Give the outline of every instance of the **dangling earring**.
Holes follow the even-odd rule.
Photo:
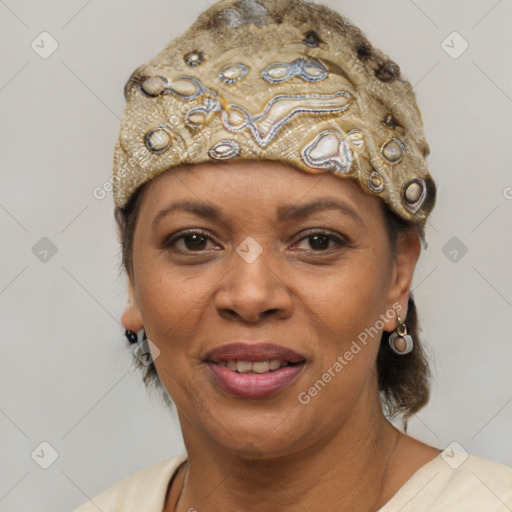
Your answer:
[[[130,343],[133,344],[138,342],[138,334],[130,330],[125,330],[125,336]]]
[[[402,355],[410,353],[413,349],[414,344],[411,336],[407,332],[407,328],[405,322],[398,315],[398,325],[395,331],[389,337],[389,343],[392,350],[397,354]]]
[[[125,330],[125,336],[131,344],[139,343],[138,334],[130,330]],[[145,330],[143,330],[143,334],[142,341],[143,341],[147,340],[147,338]]]
[[[149,341],[146,334],[145,330],[143,330],[142,340],[137,343],[133,351],[133,354],[143,365],[148,366],[152,364],[153,362],[152,356],[149,348],[148,341]]]

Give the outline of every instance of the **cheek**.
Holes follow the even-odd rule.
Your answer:
[[[212,308],[211,291],[220,276],[216,270],[208,267],[188,269],[169,265],[147,257],[145,261],[141,258],[138,270],[136,286],[137,290],[137,300],[148,337],[158,346],[161,356],[154,362],[159,373],[169,371],[175,376],[201,363],[196,356],[202,348],[200,344],[204,335],[201,330],[208,312]]]
[[[174,271],[158,265],[147,265],[144,271],[139,274],[137,300],[141,310],[143,320],[154,333],[163,333],[175,326],[186,325],[187,317],[194,316],[194,305],[201,302],[201,298],[208,292],[207,279],[199,279],[184,275],[182,271]]]
[[[197,352],[196,340],[197,327],[198,303],[205,290],[201,280],[185,280],[182,275],[154,265],[149,265],[140,275],[137,298],[148,338],[159,348],[159,356],[153,361],[157,372],[163,384],[176,404],[181,406],[191,401],[195,395],[191,387],[194,368],[199,363],[196,358]]]
[[[300,295],[305,303],[311,305],[319,319],[329,326],[333,331],[342,335],[342,339],[356,335],[364,328],[374,324],[380,314],[385,312],[389,282],[389,273],[384,262],[371,252],[362,252],[349,259],[323,279],[302,279]]]
[[[381,332],[383,326],[379,316],[385,313],[387,305],[387,292],[389,285],[389,273],[386,262],[373,251],[362,251],[347,260],[326,278],[319,280],[302,281],[300,287],[303,294],[302,300],[311,307],[304,309],[306,317],[305,321],[313,331],[315,342],[314,352],[315,360],[311,369],[310,383],[313,387],[319,378],[324,382],[333,382],[322,389],[322,403],[335,403],[344,409],[349,408],[360,394],[372,372],[380,345]]]

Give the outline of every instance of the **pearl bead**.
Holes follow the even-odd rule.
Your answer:
[[[321,68],[319,67],[306,64],[304,67],[304,70],[309,76],[314,77],[318,77],[324,74],[326,72]]]
[[[219,74],[219,78],[224,82],[231,85],[241,80],[248,72],[248,68],[244,65],[240,63],[233,65],[229,65],[222,69]]]
[[[160,153],[167,149],[171,141],[171,137],[167,130],[160,128],[155,128],[147,134],[145,139],[146,147],[151,151],[155,153]]]
[[[188,124],[194,128],[198,128],[202,126],[206,123],[206,119],[207,117],[205,112],[200,111],[198,112],[193,112],[186,116],[186,120]]]
[[[375,171],[373,171],[367,183],[369,188],[373,191],[378,193],[382,191],[384,186],[384,183],[382,177]]]
[[[225,160],[239,156],[240,152],[240,148],[236,142],[232,140],[223,140],[212,147],[209,152],[210,157],[216,159],[221,160]]]
[[[247,120],[246,116],[240,111],[236,110],[231,110],[228,115],[228,120],[231,125],[235,127],[238,127],[245,123]]]
[[[169,89],[175,92],[179,95],[186,97],[194,96],[198,92],[198,88],[196,84],[190,80],[182,79],[174,81],[169,85]]]
[[[403,202],[405,208],[414,214],[419,210],[423,203],[425,199],[426,195],[426,184],[422,179],[416,178],[404,184],[402,192]]]
[[[422,187],[419,182],[412,182],[407,188],[404,195],[406,200],[410,203],[414,203],[420,199],[422,192]]]
[[[287,76],[289,72],[289,70],[286,66],[282,65],[278,65],[270,68],[271,69],[267,69],[267,75],[272,78],[275,79],[281,79]]]
[[[196,50],[188,53],[184,56],[184,60],[186,64],[192,67],[195,67],[199,65],[203,62],[204,58],[204,56],[202,52]]]
[[[379,187],[382,183],[382,179],[380,177],[376,177],[374,175],[371,179],[372,183],[375,187]]]
[[[159,76],[153,76],[155,77],[150,77],[146,79],[142,82],[140,86],[143,92],[149,96],[158,96],[164,90],[166,86],[165,79]]]
[[[382,145],[381,149],[381,153],[388,162],[392,164],[395,164],[401,161],[403,157],[405,149],[405,146],[402,142],[395,138],[391,138]]]
[[[241,72],[240,68],[236,67],[230,67],[222,72],[222,76],[225,78],[230,79],[230,80],[239,78],[241,74]]]

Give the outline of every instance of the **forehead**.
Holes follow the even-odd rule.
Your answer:
[[[204,163],[173,168],[159,175],[149,182],[145,194],[151,196],[152,201],[165,201],[182,195],[193,196],[197,199],[219,199],[242,198],[246,201],[257,200],[267,202],[298,202],[327,194],[358,204],[380,200],[363,191],[356,180],[346,176],[339,177],[329,173],[311,174],[280,162],[263,160],[255,161],[241,161],[225,163]]]
[[[192,202],[196,208],[202,203],[207,207],[202,209],[205,217],[211,211],[211,218],[221,216],[223,211],[226,215],[247,219],[264,215],[281,220],[298,220],[302,213],[314,214],[326,210],[337,210],[361,224],[359,217],[364,223],[371,223],[371,217],[382,216],[383,205],[381,200],[363,191],[357,181],[327,173],[313,175],[279,162],[265,161],[238,161],[229,163],[213,164],[199,164],[175,168],[160,174],[149,183],[144,193],[142,208],[146,217],[154,219],[163,210],[171,208],[175,211],[195,211],[190,206]],[[177,208],[178,203],[187,203],[184,208]]]

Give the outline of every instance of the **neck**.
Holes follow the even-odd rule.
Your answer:
[[[183,429],[188,456],[187,470],[183,488],[175,512],[184,512],[195,509],[204,512],[242,510],[249,512],[264,510],[271,512],[283,512],[295,510],[326,510],[334,508],[339,512],[358,510],[366,512],[377,510],[383,505],[383,496],[389,495],[387,485],[387,471],[391,464],[400,433],[384,418],[379,404],[378,411],[371,407],[366,407],[366,413],[355,414],[330,438],[278,458],[266,457],[255,459],[246,458],[211,443],[205,442],[204,437],[191,430]]]

